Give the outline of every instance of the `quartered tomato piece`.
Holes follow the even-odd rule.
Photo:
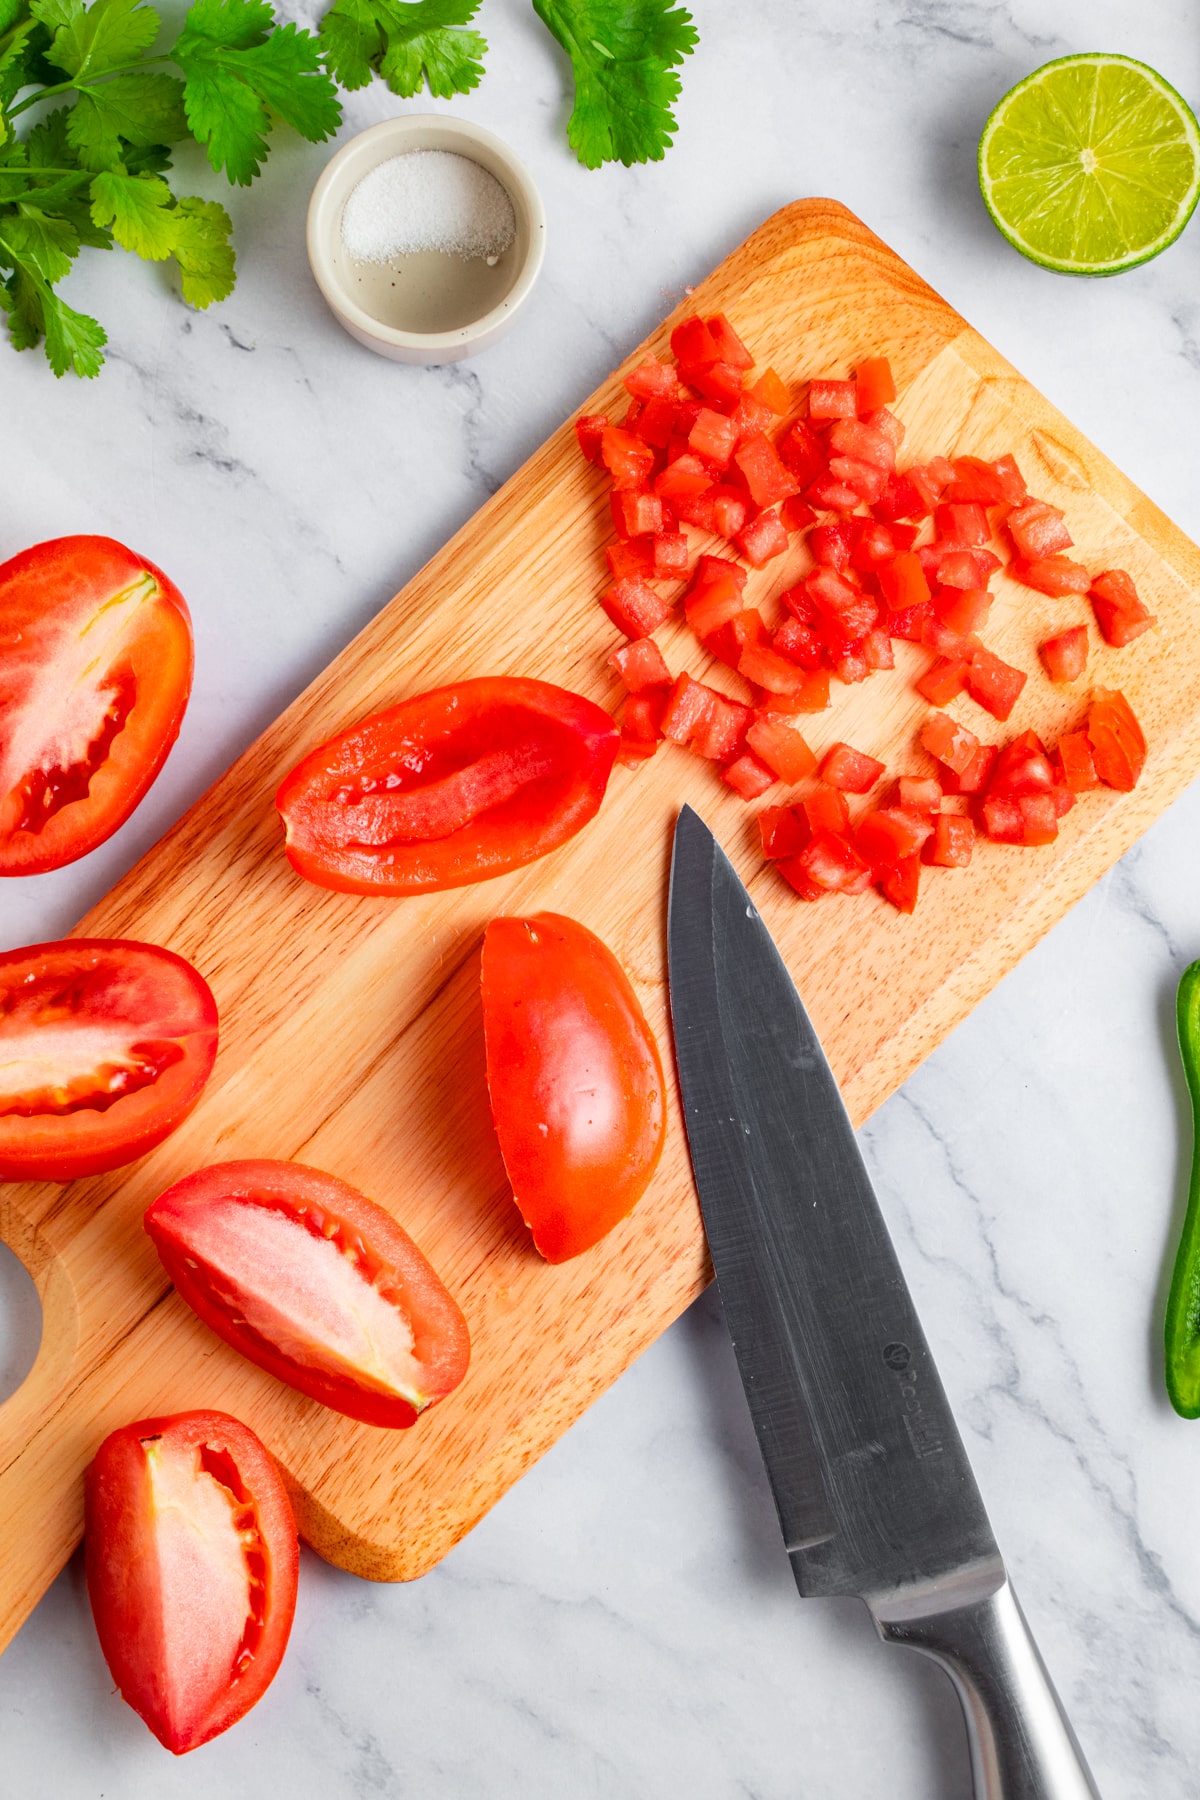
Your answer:
[[[664,1079],[657,1047],[627,976],[606,946],[584,926],[559,914],[541,913],[528,918],[502,917],[491,920],[484,937],[482,987],[488,1087],[501,1150],[516,1201],[542,1255],[555,1264],[591,1247],[628,1213],[644,1191],[660,1158],[665,1130]]]
[[[225,1341],[274,1376],[334,1410],[376,1426],[404,1428],[461,1382],[469,1361],[469,1335],[462,1312],[415,1244],[384,1209],[335,1176],[291,1162],[252,1160],[213,1165],[181,1180],[159,1197],[145,1213],[144,1225],[182,1299]]]
[[[114,1432],[103,1441],[87,1474],[85,1534],[88,1591],[102,1651],[120,1692],[163,1745],[178,1755],[191,1750],[229,1728],[261,1697],[276,1673],[289,1637],[296,1599],[298,1552],[296,1528],[282,1481],[266,1449],[247,1427],[222,1412],[198,1411],[139,1421]]]
[[[21,948],[0,955],[0,1179],[68,1180],[113,1169],[145,1153],[176,1129],[198,1099],[216,1055],[218,1022],[215,1001],[205,981],[187,961],[166,949],[136,941],[76,939]]]
[[[76,535],[39,544],[0,566],[0,876],[25,875],[57,868],[95,849],[122,824],[150,788],[177,736],[190,692],[193,662],[190,616],[181,594],[158,568],[110,538]]]
[[[588,699],[540,681],[518,678],[481,678],[423,693],[353,726],[313,751],[289,773],[275,801],[285,823],[287,857],[301,875],[319,885],[348,892],[399,895],[461,886],[525,865],[572,837],[599,809],[620,741],[610,715]]]

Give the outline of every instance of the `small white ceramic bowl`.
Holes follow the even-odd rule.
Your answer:
[[[368,348],[393,360],[416,364],[443,364],[476,355],[508,331],[533,289],[544,258],[546,225],[540,196],[523,164],[496,135],[480,127],[445,115],[399,116],[357,134],[332,157],[314,187],[307,215],[307,251],[312,272],[331,311],[348,333]],[[480,281],[486,293],[479,316],[463,316],[464,304],[455,259],[433,251],[404,260],[407,278],[385,265],[364,265],[349,257],[342,240],[342,212],[349,195],[367,173],[390,158],[417,149],[447,151],[469,158],[500,181],[512,201],[516,225],[514,243]],[[387,313],[406,318],[405,325],[387,320]]]

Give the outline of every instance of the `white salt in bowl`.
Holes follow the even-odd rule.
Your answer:
[[[356,135],[332,157],[314,187],[307,216],[307,252],[313,275],[334,316],[355,340],[391,360],[416,364],[447,363],[475,355],[507,333],[532,292],[544,258],[546,226],[542,201],[524,165],[498,137],[481,127],[444,115],[410,115],[387,120]],[[410,151],[446,151],[467,158],[496,179],[511,200],[516,227],[511,245],[496,259],[459,257],[436,249],[405,253],[378,264],[351,257],[343,241],[342,220],[347,201],[360,182],[378,166]]]

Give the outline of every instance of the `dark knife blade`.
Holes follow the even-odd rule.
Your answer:
[[[697,814],[685,807],[676,826],[668,926],[671,1011],[690,1153],[720,1294],[797,1583],[803,1594],[857,1595],[871,1602],[994,1588],[1004,1577],[999,1551],[831,1070],[782,958],[733,868]]]

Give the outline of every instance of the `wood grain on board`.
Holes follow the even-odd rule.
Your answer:
[[[569,421],[511,479],[77,928],[82,935],[133,936],[170,946],[198,965],[218,997],[223,1033],[214,1076],[196,1112],[171,1139],[131,1168],[87,1181],[0,1188],[0,1233],[35,1272],[45,1308],[43,1347],[28,1381],[0,1410],[0,1644],[9,1639],[69,1555],[81,1532],[81,1474],[104,1433],[135,1418],[203,1405],[230,1410],[259,1432],[285,1469],[303,1535],[324,1557],[372,1579],[408,1579],[430,1568],[700,1291],[709,1275],[674,1091],[667,1150],[650,1192],[608,1240],[573,1263],[550,1268],[533,1251],[511,1200],[490,1123],[484,1087],[478,984],[480,934],[492,914],[549,908],[575,915],[602,936],[629,970],[667,1055],[664,924],[671,823],[686,799],[712,824],[747,881],[801,988],[857,1121],[876,1106],[1187,785],[1200,761],[1200,551],[900,260],[838,204],[805,200],[771,217],[628,361],[666,350],[671,324],[685,311],[725,309],[758,357],[790,381],[848,373],[864,355],[887,353],[898,377],[907,456],[1014,451],[1033,491],[1061,505],[1085,562],[1130,569],[1160,624],[1126,651],[1095,651],[1091,679],[1124,689],[1145,725],[1152,753],[1137,791],[1083,796],[1054,847],[1028,852],[981,843],[969,871],[929,871],[914,919],[875,897],[804,906],[759,859],[753,810],[723,787],[709,766],[669,745],[640,770],[616,770],[602,812],[573,842],[527,870],[463,890],[395,901],[343,896],[307,885],[286,864],[272,795],[294,761],[345,724],[431,685],[501,671],[543,677],[615,706],[620,692],[604,666],[614,633],[597,605],[609,532],[606,481],[579,457]],[[145,1206],[169,1183],[205,1163],[248,1155],[298,1159],[340,1175],[393,1211],[436,1266],[468,1315],[474,1354],[464,1386],[407,1434],[357,1425],[280,1386],[204,1330],[175,1296],[139,1223]],[[898,644],[897,671],[836,692],[832,710],[804,723],[815,750],[843,738],[903,771],[928,768],[914,735],[927,709],[911,685],[930,653]],[[1083,696],[1053,689],[1040,673],[1035,646],[1050,628],[1085,616],[1079,601],[1053,601],[1000,578],[987,641],[1032,675],[1009,728],[1055,732],[1082,715]],[[748,579],[748,603],[765,602],[808,565],[801,546]],[[703,674],[707,660],[682,626],[659,634],[672,667]],[[991,738],[1004,735],[965,698],[950,708]],[[622,404],[616,374],[583,407],[602,412]],[[712,680],[737,692],[738,678],[718,665]]]

